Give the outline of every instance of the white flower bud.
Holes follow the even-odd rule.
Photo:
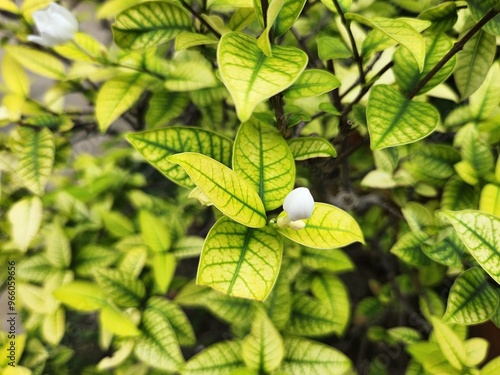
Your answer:
[[[74,15],[67,9],[55,3],[51,3],[46,10],[36,11],[33,14],[33,18],[40,35],[29,35],[27,40],[47,47],[51,47],[59,44],[63,44],[73,39],[74,35],[78,29],[78,22]]]
[[[311,215],[314,209],[314,200],[308,188],[303,187],[299,187],[290,192],[286,197],[283,204],[283,208],[289,217],[291,221],[295,221],[303,219],[308,219]]]

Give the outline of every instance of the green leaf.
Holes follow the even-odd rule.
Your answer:
[[[319,249],[305,248],[302,253],[302,264],[306,267],[316,270],[320,270],[329,271],[335,273],[349,272],[354,270],[355,266],[351,259],[340,249],[329,249],[331,250]]]
[[[11,226],[11,236],[13,244],[22,252],[26,252],[30,244],[38,232],[42,219],[43,210],[42,203],[39,197],[33,196],[34,197],[25,198],[13,204],[6,215]]]
[[[465,346],[467,358],[466,359],[466,365],[470,367],[474,367],[483,362],[486,357],[488,353],[489,346],[489,342],[483,338],[475,337],[464,342]]]
[[[337,2],[344,13],[348,12],[349,9],[352,4],[352,0],[338,0]],[[337,10],[335,6],[333,1],[329,0],[321,0],[322,3],[331,11],[337,14]]]
[[[419,14],[418,18],[423,20],[427,20],[432,22],[431,26],[427,30],[427,32],[439,33],[443,33],[449,31],[453,27],[456,22],[458,18],[456,6],[455,2],[447,2],[425,10]]]
[[[425,232],[421,231],[415,232],[410,232],[406,234],[397,241],[391,249],[390,252],[394,254],[406,263],[416,266],[426,266],[431,264],[431,261],[424,253],[421,248],[421,244],[426,241],[429,237]]]
[[[448,146],[437,144],[429,144],[428,143],[415,145],[410,147],[408,159],[405,164],[405,169],[407,169],[416,180],[426,182],[433,185],[440,186],[447,180],[455,174],[454,164],[460,161],[460,156],[456,149]]]
[[[461,147],[460,151],[463,161],[469,164],[473,171],[474,177],[485,177],[494,170],[494,159],[490,147],[480,139],[479,131],[477,129],[474,124],[470,124],[460,129]]]
[[[446,54],[452,48],[453,44],[450,38],[444,33],[430,35],[424,38],[426,47],[425,60],[423,70],[421,71],[413,58],[411,52],[406,48],[398,48],[394,55],[394,64],[393,71],[396,77],[396,81],[404,94],[409,94],[427,74]],[[454,69],[456,64],[456,58],[454,55],[425,85],[416,95],[420,95],[430,90],[446,80],[450,76]]]
[[[497,62],[492,65],[483,83],[469,98],[469,104],[470,114],[476,118],[482,120],[488,119],[498,107],[497,95],[500,90],[500,64]]]
[[[292,312],[292,316],[285,330],[285,332],[291,335],[324,336],[341,331],[341,322],[337,321],[337,317],[333,316],[330,306],[322,301],[304,294],[298,293],[293,294]],[[318,288],[317,291],[323,298],[326,291]]]
[[[63,285],[53,292],[54,297],[58,300],[74,309],[82,311],[94,311],[108,305],[104,291],[96,284],[85,281],[73,281]]]
[[[145,294],[145,288],[143,283],[133,275],[117,269],[98,269],[95,273],[95,279],[104,292],[118,305],[122,307],[135,307],[139,305]]]
[[[434,215],[424,206],[418,203],[414,202],[408,202],[401,210],[406,221],[411,230],[414,232],[427,229],[435,225]]]
[[[183,375],[231,375],[231,372],[239,367],[244,366],[244,363],[241,354],[241,344],[237,341],[223,341],[210,346],[194,356],[187,362],[182,372]]]
[[[500,188],[498,185],[490,184],[486,184],[483,188],[481,192],[479,206],[479,210],[496,216],[500,217]]]
[[[395,327],[387,330],[388,336],[397,342],[401,342],[407,345],[416,342],[421,341],[422,337],[420,332],[415,329],[407,327]]]
[[[137,341],[134,352],[139,359],[152,367],[171,372],[176,372],[184,361],[176,335],[167,315],[153,303],[148,305],[144,311],[142,316],[141,327],[142,334]]]
[[[500,284],[500,264],[498,260],[500,256],[500,218],[477,211],[469,210],[455,212],[451,211],[442,211],[438,212],[438,217],[446,220],[452,224],[459,237],[479,264],[496,282]]]
[[[65,310],[60,306],[54,313],[45,315],[42,325],[42,335],[44,340],[50,344],[54,346],[58,346],[65,333],[65,325],[66,321],[65,316]]]
[[[175,49],[178,51],[184,50],[193,47],[203,45],[216,44],[218,43],[218,39],[211,35],[206,35],[197,33],[189,32],[184,32],[176,36],[175,43]]]
[[[266,56],[272,56],[271,44],[270,37],[270,32],[278,15],[285,3],[285,0],[276,0],[268,4],[266,16],[265,29],[257,40],[257,44],[259,48],[263,51]]]
[[[346,373],[353,368],[349,358],[339,351],[331,347],[321,343],[301,338],[295,338],[289,337],[284,340],[285,350],[285,357],[282,365],[280,369],[285,373],[294,374],[325,374],[332,373],[340,375]]]
[[[144,75],[138,73],[134,74],[121,75],[110,79],[103,84],[98,93],[96,103],[96,115],[101,132],[105,132],[112,123],[135,103],[146,87],[146,79]]]
[[[401,20],[378,17],[371,18],[369,19],[354,13],[347,13],[345,17],[353,20],[380,31],[388,36],[409,50],[416,61],[419,71],[423,71],[425,62],[425,43],[423,38],[416,29],[407,23]]]
[[[311,158],[324,157],[336,157],[337,155],[335,148],[333,146],[327,139],[319,137],[310,137],[306,138],[302,137],[303,138],[296,138],[288,140],[288,145],[292,153],[295,160],[306,160]]]
[[[490,319],[498,307],[499,301],[499,296],[493,287],[489,285],[483,272],[479,267],[474,267],[459,275],[452,286],[448,297],[447,308],[442,321],[469,325],[481,323]]]
[[[279,233],[292,240],[305,246],[321,249],[330,249],[345,246],[351,243],[356,242],[364,243],[363,235],[361,230],[355,219],[344,211],[334,206],[323,203],[315,203],[314,210],[310,218],[303,221],[307,224],[304,229],[296,230],[289,228],[282,229],[276,228]],[[283,216],[287,213],[282,212],[279,217]]]
[[[300,98],[317,96],[331,91],[336,88],[340,87],[341,83],[334,75],[324,70],[316,69],[309,69],[303,71],[296,81],[286,90],[284,94],[286,98],[291,99],[300,99]]]
[[[277,369],[280,365],[284,355],[283,341],[278,331],[274,326],[270,319],[262,309],[258,309],[255,314],[250,334],[242,341],[242,356],[247,367],[257,370],[264,371],[270,373]]]
[[[466,359],[466,354],[464,344],[451,328],[444,323],[437,317],[432,317],[430,319],[434,329],[434,334],[441,351],[447,360],[455,369],[460,370],[462,369]]]
[[[169,65],[170,70],[165,80],[165,88],[171,91],[188,91],[186,92],[212,87],[216,87],[218,83],[211,64],[199,51],[183,51],[178,53],[177,53],[173,59],[169,61]]]
[[[155,252],[169,251],[171,244],[171,238],[169,229],[165,223],[157,216],[148,211],[142,210],[139,214],[139,225],[144,241],[149,248]]]
[[[31,48],[17,45],[10,45],[6,47],[6,51],[18,61],[25,68],[35,73],[47,78],[59,80],[64,80],[66,77],[66,71],[62,61],[48,53],[32,49]]]
[[[58,45],[53,47],[56,52],[68,59],[77,61],[94,63],[97,62],[106,63],[109,52],[107,50],[105,46],[91,36],[85,33],[79,32],[74,34],[74,39],[72,43],[66,43],[62,45]]]
[[[255,39],[245,34],[238,32],[229,32],[222,37],[219,43],[217,55],[221,79],[229,91],[235,103],[237,114],[240,121],[245,122],[250,118],[255,107],[261,102],[284,90],[294,83],[306,66],[307,62],[307,55],[302,51],[296,48],[276,45],[272,45],[272,56],[266,56],[259,48]]]
[[[110,332],[119,336],[137,336],[141,333],[133,322],[129,316],[128,316],[114,305],[105,305],[100,312],[100,321],[103,327]]]
[[[378,85],[372,88],[368,103],[367,112],[368,128],[370,135],[371,145],[371,149],[374,150],[401,145],[414,142],[423,138],[430,134],[436,127],[439,121],[439,113],[431,104],[419,102],[412,102],[405,97],[395,89],[387,85]]]
[[[276,38],[286,33],[294,24],[300,15],[305,5],[306,0],[287,0],[284,4],[279,13],[273,25],[274,29],[274,37]]]
[[[177,264],[176,259],[174,254],[170,253],[156,253],[153,259],[153,271],[155,280],[160,292],[164,294],[167,292],[173,278],[176,268]]]
[[[198,285],[206,285],[232,296],[241,297],[259,300],[264,300],[270,292],[277,278],[282,259],[282,241],[271,228],[267,227],[257,229],[249,228],[232,221],[226,216],[217,221],[210,231],[206,238],[199,265],[197,279]]]
[[[24,280],[38,283],[42,283],[48,276],[54,272],[54,268],[53,266],[46,257],[45,254],[37,254],[29,257],[23,258],[17,265],[16,271],[19,278]]]
[[[457,55],[457,64],[454,73],[454,79],[462,100],[465,99],[478,89],[486,77],[494,59],[496,48],[496,44],[494,36],[480,29],[464,46],[464,47]]]
[[[264,302],[267,313],[274,325],[278,330],[282,330],[287,324],[291,314],[291,307],[292,305],[290,287],[289,282],[282,272],[281,272],[271,292]],[[286,268],[286,264],[283,264],[282,270]]]
[[[327,60],[345,58],[352,58],[352,52],[346,45],[341,38],[332,37],[328,36],[322,36],[317,38],[318,50],[318,55],[321,60]]]
[[[115,211],[109,211],[107,212],[102,212],[101,217],[103,221],[104,227],[109,231],[111,235],[118,238],[125,237],[134,233],[134,227],[132,222],[124,215],[119,212]]]
[[[495,0],[467,0],[467,4],[472,15],[477,22],[489,11],[494,8],[498,10],[498,2]],[[500,15],[497,15],[491,20],[483,26],[483,29],[489,33],[495,35],[500,35]]]
[[[286,142],[276,128],[254,119],[249,121],[241,124],[234,142],[233,159],[233,169],[246,183],[257,191],[264,204],[265,210],[269,211],[278,208],[283,202],[286,196],[293,188],[295,180],[295,163],[291,152]]]
[[[426,243],[422,244],[421,248],[425,254],[434,261],[449,267],[461,267],[463,256],[467,251],[464,245],[453,230],[450,234],[445,234],[445,236],[439,235],[433,243]]]
[[[72,269],[74,269],[77,275],[85,277],[92,276],[94,271],[100,267],[104,268],[114,263],[119,256],[118,252],[110,248],[91,244],[93,245],[88,245],[81,248],[77,248],[72,263]]]
[[[18,128],[19,135],[22,140],[22,146],[19,152],[19,163],[16,172],[23,181],[26,187],[34,193],[38,195],[43,195],[46,183],[51,175],[55,156],[55,142],[54,137],[50,130],[46,128],[38,130],[26,127]]]
[[[181,165],[186,171],[196,185],[220,211],[232,219],[244,225],[255,228],[266,226],[266,216],[263,204],[257,193],[246,181],[241,178],[232,170],[215,160],[202,154],[191,152],[187,152],[170,156],[166,160]]]
[[[172,252],[177,259],[183,259],[187,258],[196,257],[200,255],[204,244],[204,239],[200,237],[194,236],[187,236],[182,238],[173,245]]]
[[[166,2],[146,2],[130,8],[121,13],[116,18],[116,22],[112,25],[113,30],[114,40],[118,46],[122,48],[139,49],[144,49],[158,45],[166,42],[183,32],[187,31],[191,31],[192,27],[191,19],[184,9],[174,4]]]
[[[164,125],[182,114],[189,103],[189,99],[187,94],[179,92],[170,92],[166,90],[161,90],[154,93],[148,103],[148,108],[145,119],[148,129],[152,129]]]
[[[481,370],[480,375],[496,375],[500,370],[500,356],[498,356],[487,363]]]
[[[473,207],[477,207],[477,195],[475,191],[474,187],[464,182],[459,176],[455,175],[454,177],[450,178],[448,182],[445,184],[442,196],[441,208],[456,211],[467,209]]]
[[[311,290],[314,296],[321,300],[325,306],[327,306],[332,318],[335,327],[334,327],[333,332],[340,336],[343,335],[348,326],[351,309],[349,295],[346,287],[342,281],[338,277],[329,274],[323,273],[313,279],[311,286]]]
[[[168,156],[184,152],[197,152],[210,157],[222,163],[227,166],[231,166],[233,142],[229,139],[212,132],[200,129],[184,127],[168,127],[170,128],[159,129],[136,133],[131,133],[126,136],[127,140],[146,158],[146,160],[168,178],[178,184],[190,188],[196,187],[195,185],[184,170],[183,168],[172,163],[167,160]]]
[[[46,252],[48,260],[57,268],[66,268],[70,266],[71,260],[71,249],[69,240],[66,235],[59,223],[53,223],[50,227],[49,232],[46,239]]]

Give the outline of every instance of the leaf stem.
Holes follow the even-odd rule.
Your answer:
[[[500,8],[494,7],[480,19],[461,39],[454,44],[452,48],[419,82],[407,95],[407,98],[410,100],[418,94],[418,93],[430,80],[451,58],[464,48],[464,45],[478,32],[479,32],[484,25],[497,15],[500,14]]]
[[[333,3],[341,19],[341,21],[345,28],[347,32],[353,52],[353,56],[357,66],[359,73],[359,78],[362,85],[366,83],[365,73],[363,69],[363,63],[358,51],[354,37],[350,27],[351,22],[345,18],[345,15],[338,1],[339,0],[332,0],[332,4]]]
[[[183,6],[185,8],[211,32],[219,39],[223,36],[217,31],[199,14],[187,3],[183,0],[180,0],[180,2]]]

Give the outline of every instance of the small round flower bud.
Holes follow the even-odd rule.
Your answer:
[[[74,35],[78,29],[78,22],[74,15],[67,9],[55,3],[51,3],[46,10],[36,11],[33,14],[33,18],[40,35],[29,35],[27,40],[47,47],[51,47],[59,44],[63,44],[73,39]]]
[[[291,221],[306,219],[310,217],[314,209],[314,200],[308,188],[303,187],[299,187],[290,192],[286,197],[283,204],[283,208],[289,217]]]

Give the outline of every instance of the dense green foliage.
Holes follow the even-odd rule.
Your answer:
[[[0,1],[3,54],[0,117],[0,276],[5,283],[0,301],[3,323],[9,323],[4,312],[16,317],[15,327],[0,332],[0,370],[2,374],[181,374],[185,375],[430,374],[500,374],[500,353],[491,338],[500,333],[500,68],[496,42],[500,32],[500,1],[324,0],[272,0],[86,1],[71,10],[79,21],[103,22],[99,42],[92,30],[76,32],[76,21],[57,5],[49,8],[60,15],[58,22],[42,23],[49,0]],[[66,32],[47,36],[46,28],[57,28],[60,21]]]

